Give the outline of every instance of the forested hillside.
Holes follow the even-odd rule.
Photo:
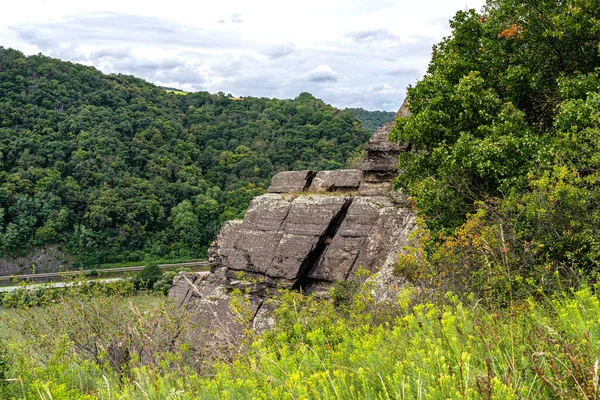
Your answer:
[[[362,127],[373,133],[382,125],[386,123],[394,121],[396,114],[395,112],[385,111],[370,111],[360,108],[347,108],[344,110],[352,112],[361,123]]]
[[[337,110],[305,92],[292,101],[249,97],[234,102],[222,93],[214,95],[203,92],[178,95],[131,76],[105,75],[95,69],[38,55],[27,57],[15,50],[0,48],[0,251],[7,253],[23,251],[30,246],[64,242],[65,248],[80,255],[84,264],[170,257],[202,257],[223,221],[241,216],[253,196],[263,193],[273,174],[279,171],[309,168],[332,169],[344,167],[348,159],[369,137],[351,112]]]

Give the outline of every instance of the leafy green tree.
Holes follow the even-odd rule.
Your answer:
[[[594,1],[572,0],[558,3],[552,0],[536,1],[489,0],[482,13],[471,10],[458,12],[451,24],[454,33],[434,48],[427,74],[417,85],[409,88],[411,117],[399,121],[391,136],[397,140],[411,143],[415,151],[401,155],[399,168],[406,173],[396,182],[415,197],[418,208],[430,227],[437,231],[450,232],[464,221],[467,213],[474,211],[473,202],[491,197],[502,197],[513,191],[522,191],[526,182],[527,172],[536,165],[549,160],[549,145],[554,135],[552,127],[559,96],[559,78],[576,73],[592,73],[599,66],[598,51],[600,27],[597,22],[600,8]]]
[[[398,141],[411,143],[412,151],[399,156],[399,169],[404,172],[395,183],[411,194],[425,228],[421,233],[421,246],[401,260],[399,268],[403,273],[444,288],[481,294],[489,302],[508,302],[520,297],[579,283],[583,272],[586,280],[597,280],[600,263],[598,181],[598,162],[600,86],[600,3],[589,0],[552,1],[489,0],[481,13],[471,10],[458,12],[451,23],[453,33],[434,48],[427,75],[409,91],[411,117],[399,120],[391,135]]]

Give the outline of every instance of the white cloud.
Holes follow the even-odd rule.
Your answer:
[[[417,3],[392,0],[308,0],[301,2],[282,2],[278,0],[231,0],[220,2],[173,0],[167,2],[124,0],[30,0],[26,2],[5,2],[0,13],[0,45],[16,48],[30,54],[41,52],[61,59],[93,65],[106,72],[121,72],[135,75],[156,83],[191,90],[221,91],[240,96],[258,96],[292,98],[305,90],[334,105],[394,110],[402,104],[406,86],[416,81],[424,72],[430,57],[431,46],[450,32],[447,22],[459,9],[480,8],[485,0],[425,0]]]
[[[308,80],[312,82],[330,82],[337,81],[338,77],[338,73],[334,70],[328,65],[319,65],[310,71],[307,75]]]

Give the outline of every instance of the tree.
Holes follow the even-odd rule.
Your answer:
[[[523,191],[527,172],[537,164],[548,161],[556,107],[561,100],[559,93],[559,78],[576,73],[591,74],[600,64],[598,53],[600,25],[596,22],[600,14],[600,7],[596,2],[585,0],[571,0],[558,3],[552,0],[539,1],[489,0],[482,13],[471,10],[458,12],[451,23],[453,34],[434,48],[427,74],[418,84],[408,89],[411,117],[399,120],[391,135],[395,140],[411,143],[415,151],[401,155],[398,168],[405,172],[396,183],[412,194],[422,215],[432,230],[450,232],[464,222],[466,214],[474,211],[473,202],[491,197],[504,197],[512,191]]]
[[[160,279],[162,274],[160,267],[156,264],[152,263],[147,265],[139,272],[134,281],[136,289],[140,290],[141,289],[152,290],[155,283]]]
[[[410,255],[401,258],[398,270],[412,278],[456,291],[472,291],[490,302],[505,303],[519,297],[567,286],[575,286],[583,280],[597,281],[600,259],[599,224],[600,220],[598,160],[600,137],[598,114],[600,107],[600,3],[589,0],[489,0],[481,13],[471,10],[458,12],[451,23],[453,34],[434,47],[428,71],[423,79],[408,91],[412,116],[399,120],[391,135],[396,141],[411,143],[413,151],[400,155],[399,168],[402,173],[395,182],[412,196],[422,222],[421,243]]]

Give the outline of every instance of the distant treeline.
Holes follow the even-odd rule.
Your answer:
[[[382,125],[394,121],[397,112],[383,111],[370,111],[360,108],[347,108],[344,110],[352,112],[361,123],[363,128],[367,129],[370,133],[374,133]]]
[[[224,94],[195,93],[176,95],[133,76],[103,74],[94,68],[61,61],[40,55],[26,57],[21,52],[0,47],[0,252],[13,253],[49,243],[62,243],[67,250],[80,255],[81,262],[88,265],[104,262],[136,261],[144,258],[203,257],[223,221],[242,216],[253,197],[264,192],[274,174],[284,170],[341,168],[370,137],[350,111],[340,111],[305,92],[292,101],[246,97],[242,101],[233,101]]]

